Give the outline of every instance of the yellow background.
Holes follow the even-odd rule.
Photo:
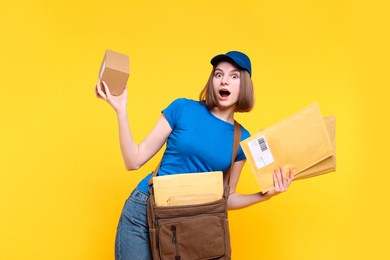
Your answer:
[[[145,174],[151,171],[159,160],[161,153],[139,170],[130,173],[124,170],[119,148],[115,113],[107,104],[95,98],[93,90],[105,49],[109,48],[130,55],[131,75],[129,81],[129,117],[135,138],[139,141],[150,131],[163,109],[177,97],[197,98],[211,70],[210,59],[213,55],[236,49],[246,52],[252,60],[256,99],[255,109],[250,113],[237,115],[237,119],[253,133],[282,119],[315,101],[319,102],[323,116],[334,114],[337,119],[337,148],[338,168],[336,173],[295,182],[288,192],[264,203],[230,213],[233,259],[385,259],[390,257],[388,245],[390,231],[388,150],[389,144],[388,110],[389,39],[388,6],[378,1],[327,0],[227,1],[50,1],[5,1],[0,8],[0,76],[0,208],[0,259],[113,259],[115,230],[122,206],[129,193]],[[241,192],[250,193],[258,190],[253,174],[246,164],[238,188]]]

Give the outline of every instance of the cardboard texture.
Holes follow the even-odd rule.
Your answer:
[[[294,180],[299,180],[317,176],[327,173],[333,172],[336,171],[336,143],[335,134],[336,136],[335,126],[336,120],[334,116],[324,117],[324,122],[329,135],[331,140],[332,146],[334,150],[334,154],[320,162],[299,173],[296,174]]]
[[[104,56],[99,72],[99,79],[106,82],[109,88],[111,94],[115,96],[122,94],[126,86],[130,73],[130,69],[129,58],[127,55],[123,54],[107,49]]]
[[[270,190],[274,185],[272,176],[275,168],[283,166],[287,169],[292,167],[296,175],[334,154],[334,150],[322,116],[318,104],[314,103],[306,108],[266,129],[260,131],[240,143],[261,190],[264,193]]]
[[[153,177],[153,183],[156,206],[170,206],[185,205],[205,203],[221,199],[223,194],[223,172],[219,171],[218,172],[196,173],[177,174]]]

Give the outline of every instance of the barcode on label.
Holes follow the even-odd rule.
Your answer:
[[[267,140],[265,136],[261,136],[249,142],[248,141],[248,146],[251,152],[254,161],[258,170],[274,162],[274,159],[269,146]]]
[[[265,141],[264,137],[260,137],[262,138],[257,139],[258,143],[260,146],[261,151],[264,152],[269,149],[268,148],[268,147]]]

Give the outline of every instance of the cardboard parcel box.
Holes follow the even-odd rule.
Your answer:
[[[331,171],[335,169],[335,158],[330,157],[335,156],[335,148],[332,144],[330,135],[320,111],[318,104],[314,103],[306,108],[291,116],[268,128],[260,131],[240,143],[257,181],[263,193],[267,192],[274,186],[273,177],[273,172],[275,168],[283,166],[287,169],[293,167],[295,176],[299,178],[314,176],[319,174],[318,164],[323,161],[326,167],[319,167],[323,173]],[[309,172],[303,173],[311,167],[315,167]],[[300,172],[304,175],[299,176]],[[330,158],[328,161],[323,160]]]
[[[99,79],[106,82],[109,88],[111,94],[115,96],[122,94],[126,86],[130,73],[129,57],[127,55],[123,54],[107,49],[104,56],[103,61],[100,68],[99,75]]]
[[[223,194],[223,172],[217,171],[218,172],[196,173],[177,174],[153,177],[153,186],[155,199],[157,206],[172,206],[196,204],[209,202],[221,199]]]

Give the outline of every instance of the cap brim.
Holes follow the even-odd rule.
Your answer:
[[[229,61],[233,62],[238,65],[232,58],[224,54],[219,54],[221,55],[218,55],[213,58],[212,57],[211,64],[214,66],[216,66],[219,62],[224,61]]]

